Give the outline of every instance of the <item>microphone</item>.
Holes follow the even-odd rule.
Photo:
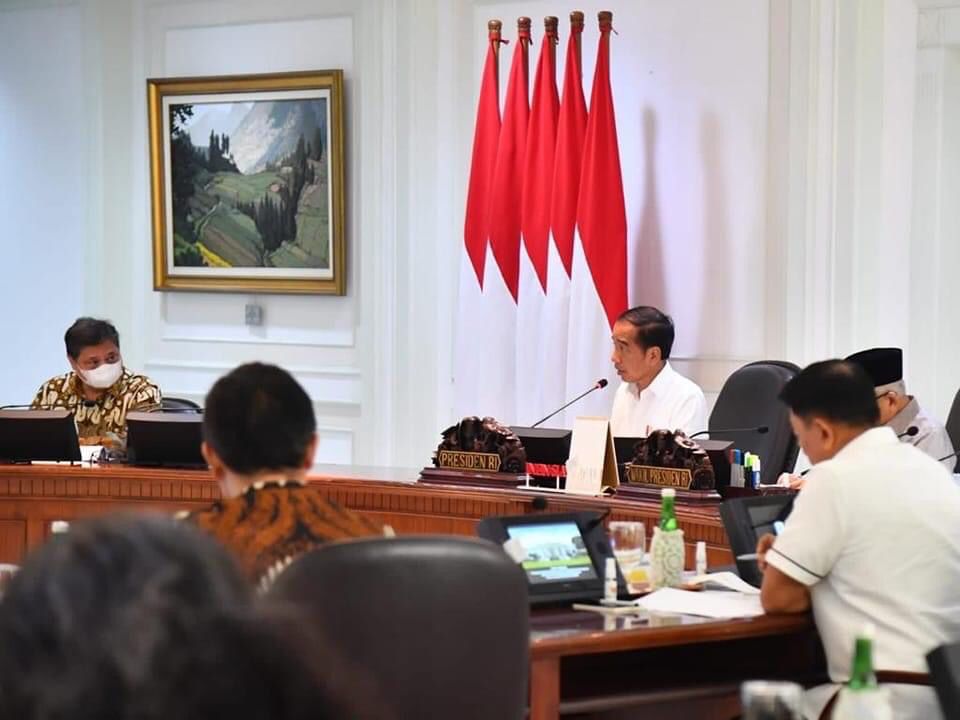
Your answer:
[[[589,389],[585,392],[579,395],[548,415],[532,425],[531,428],[535,428],[576,402],[596,390],[601,389],[607,386],[608,382],[605,378],[601,378]]]
[[[937,462],[942,462],[956,456],[960,455],[960,450],[958,450],[943,457],[937,459]]]
[[[765,425],[759,425],[761,426],[733,428],[728,428],[712,430],[706,430],[695,433],[689,436],[689,440],[702,435],[713,434],[719,434],[735,432],[754,432],[760,434],[764,434],[769,431],[769,427]]]
[[[906,436],[909,437],[913,437],[917,435],[919,431],[918,427],[914,426],[910,426],[906,431],[897,435],[898,439]]]

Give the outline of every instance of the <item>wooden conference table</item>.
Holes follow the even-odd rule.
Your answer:
[[[715,710],[736,707],[735,684],[748,677],[797,677],[822,673],[818,639],[808,616],[713,622],[687,617],[659,618],[625,627],[622,619],[605,631],[602,618],[581,612],[533,612],[531,619],[531,718],[582,717],[617,717],[617,707],[631,706],[628,716],[670,717],[669,712],[683,710],[681,717],[724,717]],[[46,541],[54,521],[67,521],[119,511],[167,512],[204,507],[220,497],[217,484],[207,471],[88,465],[0,465],[0,562],[19,563],[26,552]],[[473,535],[478,521],[487,516],[578,510],[609,511],[608,520],[643,520],[650,534],[659,516],[659,503],[620,497],[590,498],[490,488],[420,483],[417,470],[333,466],[316,468],[311,480],[333,501],[376,517],[402,534],[429,533]],[[677,506],[677,515],[690,551],[697,540],[706,540],[710,565],[732,563],[716,505]],[[650,710],[637,716],[638,706]]]
[[[120,465],[35,464],[31,465],[0,465],[0,562],[18,563],[26,552],[42,543],[49,535],[52,521],[67,521],[119,511],[151,511],[166,512],[204,507],[219,498],[219,489],[208,471],[129,467]],[[608,520],[637,520],[645,523],[649,535],[659,518],[659,502],[618,497],[580,497],[512,489],[418,483],[419,471],[412,469],[346,466],[317,466],[311,479],[329,499],[374,517],[391,526],[400,534],[423,533],[474,535],[477,522],[487,516],[584,510],[609,511]],[[692,549],[697,540],[706,541],[710,565],[733,563],[716,505],[688,506],[678,503],[677,514],[692,556]]]

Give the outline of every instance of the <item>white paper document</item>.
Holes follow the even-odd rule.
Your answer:
[[[754,586],[748,583],[732,572],[726,571],[723,572],[711,573],[695,576],[686,582],[697,585],[704,584],[716,584],[731,590],[745,594],[756,595],[760,595],[760,590]]]
[[[652,612],[693,615],[718,619],[727,619],[759,616],[764,614],[758,594],[748,594],[726,591],[688,591],[671,588],[662,588],[638,600],[639,605]]]

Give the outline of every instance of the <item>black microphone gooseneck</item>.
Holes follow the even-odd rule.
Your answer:
[[[761,426],[716,429],[700,431],[689,436],[689,440],[700,436],[710,434],[721,434],[735,432],[754,432],[760,434],[764,434],[769,431],[769,427],[765,425],[759,425]]]
[[[949,459],[957,456],[960,455],[960,450],[958,450],[943,457],[937,459],[937,462],[942,462]]]
[[[913,437],[917,435],[919,431],[918,427],[914,426],[910,426],[906,431],[897,435],[898,439],[906,436],[909,437]]]
[[[535,428],[576,402],[596,390],[601,389],[607,386],[608,382],[605,378],[601,378],[590,389],[571,400],[567,403],[532,425],[531,427]]]

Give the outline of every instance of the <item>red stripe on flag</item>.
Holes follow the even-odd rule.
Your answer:
[[[597,59],[585,138],[577,216],[579,231],[587,263],[610,326],[612,327],[618,315],[627,308],[627,266],[625,205],[613,102],[610,80],[609,47],[612,20],[601,19]]]
[[[489,45],[482,76],[477,112],[471,167],[466,205],[464,240],[466,251],[482,288],[487,244],[489,235],[489,219],[490,193],[501,123],[499,104],[498,53],[500,41],[500,21],[492,21],[489,25]]]
[[[522,172],[529,118],[528,85],[528,53],[530,39],[529,18],[521,18],[519,40],[514,50],[506,97],[503,122],[497,147],[497,153],[492,184],[489,223],[491,248],[506,285],[515,302],[518,296],[521,225]]]
[[[568,278],[571,274],[583,145],[587,121],[587,110],[583,92],[580,47],[583,25],[581,12],[578,20],[571,18],[571,32],[567,47],[562,99],[559,112],[552,190],[551,225],[555,244]]]
[[[522,202],[522,231],[525,248],[536,273],[543,291],[547,292],[547,274],[552,187],[559,101],[556,83],[555,49],[557,41],[556,18],[553,18],[553,29],[546,31],[540,52],[534,83],[533,100],[526,142],[524,166]]]

